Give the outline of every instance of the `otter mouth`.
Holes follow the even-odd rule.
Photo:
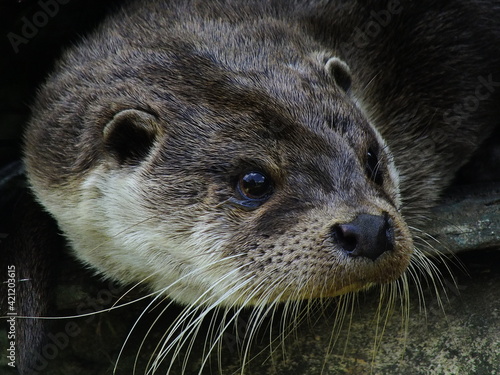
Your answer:
[[[341,296],[350,293],[354,293],[369,289],[380,284],[372,282],[357,282],[347,286],[337,289],[325,292],[324,291],[319,295],[318,295],[313,298],[333,298]],[[308,298],[303,298],[306,299]]]
[[[405,272],[410,263],[413,252],[413,241],[407,225],[397,212],[393,211],[376,214],[371,213],[363,213],[356,215],[345,221],[326,221],[319,215],[314,215],[316,222],[321,221],[321,225],[299,223],[295,228],[290,228],[277,238],[269,237],[266,241],[248,249],[246,255],[249,266],[243,269],[242,275],[245,280],[249,274],[256,282],[251,282],[251,287],[243,293],[254,297],[245,300],[248,305],[260,305],[267,302],[284,302],[292,300],[309,300],[335,297],[345,294],[369,289],[377,285],[389,284],[399,279]]]

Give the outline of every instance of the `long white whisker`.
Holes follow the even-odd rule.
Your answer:
[[[210,312],[217,306],[221,305],[225,300],[235,292],[243,288],[253,280],[250,278],[240,283],[224,294],[215,301],[211,302],[211,306],[207,307],[203,307],[205,310],[201,312],[199,316],[189,322],[186,327],[183,328],[181,333],[176,336],[176,338],[171,341],[173,335],[178,328],[180,328],[180,324],[186,320],[186,315],[182,314],[182,319],[176,319],[177,323],[168,329],[170,333],[163,338],[164,342],[159,354],[155,363],[159,363],[160,359],[165,357],[166,354],[169,353],[176,344],[181,343],[181,347],[185,341],[184,336],[192,327],[200,323],[206,316]],[[204,298],[211,293],[214,288],[220,283],[226,279],[231,277],[236,273],[245,265],[233,270],[227,274],[203,293],[194,304],[204,305],[204,303],[208,301]],[[189,316],[192,316],[194,312],[189,310]],[[206,364],[204,360],[203,365]]]
[[[157,302],[158,298],[166,293],[170,288],[183,281],[191,276],[195,273],[201,271],[198,269],[190,272],[184,275],[173,283],[169,285],[161,290],[149,294],[148,297],[156,294],[156,296],[148,305],[136,320],[136,321],[130,330],[122,346],[120,351],[114,368],[113,373],[115,373],[120,359],[123,354],[124,349],[132,334],[139,322],[153,304]],[[146,339],[151,331],[154,325],[157,321],[161,315],[172,303],[171,301],[167,306],[159,315],[145,335],[145,337],[141,343],[140,348],[142,348],[144,344]],[[237,257],[238,256],[230,256],[208,264],[203,268],[208,269],[218,263],[225,261],[229,259]],[[137,364],[137,356],[135,361]]]

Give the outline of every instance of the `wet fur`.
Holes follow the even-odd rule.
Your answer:
[[[358,32],[373,19],[372,13],[386,10],[391,2],[308,2],[274,1],[264,5],[259,2],[151,1],[146,4],[136,0],[77,47],[67,52],[40,92],[26,136],[26,165],[35,196],[55,217],[79,258],[103,273],[128,283],[147,282],[159,294],[189,305],[181,319],[189,320],[191,311],[255,305],[254,325],[280,302],[336,295],[375,284],[393,282],[404,272],[414,251],[408,273],[403,275],[402,290],[406,290],[406,277],[413,277],[419,268],[434,274],[421,255],[425,237],[418,229],[444,188],[450,184],[456,172],[498,123],[498,88],[489,93],[476,110],[462,113],[456,110],[488,76],[500,83],[500,29],[497,19],[500,6],[492,2],[434,2],[402,3],[400,12],[367,43],[352,46]],[[346,260],[328,235],[333,224],[348,222],[362,212],[376,215],[386,211],[394,222],[396,250],[375,263]],[[262,208],[249,212],[235,206],[231,178],[246,168],[266,168],[282,188]],[[385,186],[377,188],[364,174],[363,158],[369,147],[379,147]],[[185,336],[165,337],[175,343],[186,341]],[[328,66],[332,58],[337,67],[333,72]]]

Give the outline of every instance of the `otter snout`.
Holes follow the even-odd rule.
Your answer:
[[[392,221],[387,213],[381,215],[361,214],[349,223],[337,224],[332,227],[332,236],[335,242],[340,245],[343,251],[350,256],[357,257],[365,257],[374,261],[385,252],[390,251],[394,249],[394,238],[392,226]]]

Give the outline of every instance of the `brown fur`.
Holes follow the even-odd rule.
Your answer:
[[[35,195],[55,217],[81,259],[104,274],[128,282],[139,282],[147,277],[153,287],[184,303],[235,305],[274,303],[285,300],[332,296],[375,284],[392,282],[405,272],[411,258],[418,226],[461,165],[497,125],[500,73],[500,28],[497,21],[500,6],[494,2],[478,1],[433,2],[361,1],[158,1],[133,2],[77,47],[67,52],[40,92],[26,136],[25,161]],[[350,256],[339,239],[346,226],[361,218],[384,217],[388,240],[394,247],[373,259]],[[264,171],[273,181],[272,196],[253,206],[234,191],[239,178],[250,170]],[[367,154],[376,154],[378,164],[367,174]],[[167,276],[179,283],[172,291]],[[220,301],[225,292],[231,292],[230,298]],[[391,166],[394,161],[399,179]]]
[[[176,229],[185,237],[191,234],[190,222],[203,216],[207,227],[216,222],[235,235],[220,251],[227,256],[243,252],[249,256],[245,268],[252,274],[271,272],[266,264],[282,263],[283,253],[295,252],[295,259],[317,259],[317,265],[307,261],[298,265],[297,278],[309,280],[320,268],[333,269],[337,285],[326,288],[343,289],[351,271],[364,279],[370,267],[357,265],[342,277],[343,259],[317,256],[333,246],[323,243],[332,224],[352,221],[358,214],[388,212],[394,223],[396,247],[393,257],[367,278],[374,282],[394,280],[405,268],[412,243],[399,212],[414,226],[495,123],[497,90],[483,87],[478,110],[459,117],[452,111],[486,79],[496,83],[499,51],[491,39],[497,31],[489,20],[490,10],[478,4],[452,3],[434,8],[429,3],[417,5],[379,2],[367,8],[363,2],[295,5],[222,2],[181,2],[168,4],[156,0],[145,6],[138,1],[107,23],[81,46],[68,52],[41,92],[26,139],[26,163],[34,189],[44,204],[44,190],[66,199],[79,194],[81,180],[101,164],[105,171],[131,169],[140,164],[143,181],[142,205],[161,217],[178,216],[185,224]],[[253,212],[218,205],[232,197],[231,178],[249,167],[267,170],[277,187],[272,200]],[[370,147],[380,147],[367,121],[378,127],[392,151],[399,174],[403,205],[398,207],[395,187],[376,187],[366,178],[363,159]],[[139,126],[128,134],[119,126],[107,126],[116,113],[130,108],[151,116],[150,125]],[[335,83],[335,71],[330,76],[321,66],[333,55],[346,61],[353,83],[347,96]],[[367,29],[375,14],[389,14],[372,43],[359,42],[358,31]],[[380,154],[380,168],[387,177],[387,160]],[[133,155],[121,155],[119,147],[134,148]],[[477,21],[473,27],[464,22],[473,12]],[[129,271],[121,269],[113,275],[127,279]],[[132,137],[147,134],[134,147]],[[325,288],[318,279],[311,288]],[[109,140],[102,131],[111,128]],[[386,269],[396,270],[386,279]]]

